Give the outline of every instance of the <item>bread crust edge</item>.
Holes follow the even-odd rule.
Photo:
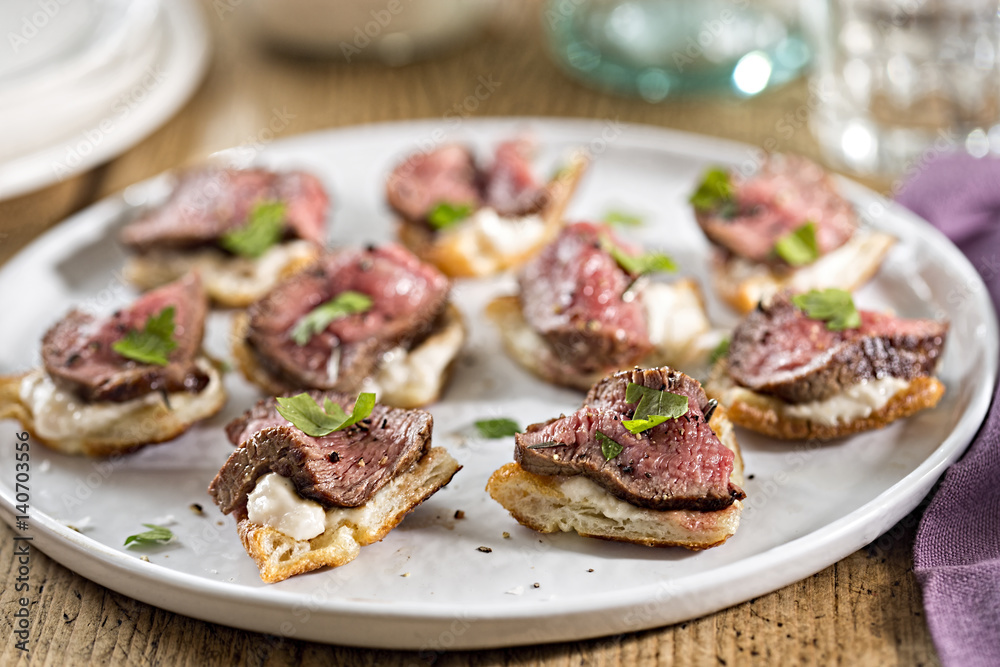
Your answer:
[[[129,453],[147,446],[171,441],[189,430],[194,424],[217,414],[225,405],[227,398],[224,386],[215,401],[203,407],[198,417],[189,421],[179,421],[173,411],[160,402],[141,407],[140,411],[126,418],[131,422],[139,422],[152,426],[141,430],[142,438],[128,438],[121,435],[106,437],[85,436],[72,442],[69,446],[66,441],[47,438],[40,435],[31,409],[21,401],[20,392],[21,383],[29,372],[13,376],[0,376],[0,419],[15,419],[38,442],[55,451],[72,455],[84,455],[95,458],[100,458]]]
[[[245,506],[235,511],[237,531],[246,552],[256,563],[262,580],[266,583],[276,583],[293,576],[325,567],[339,567],[350,562],[359,555],[361,547],[380,541],[410,513],[428,498],[449,483],[462,466],[442,447],[433,447],[408,470],[400,475],[401,497],[387,508],[385,520],[375,526],[366,526],[345,522],[310,540],[295,540],[268,526],[253,523],[247,518]],[[270,546],[276,540],[294,543],[296,548],[306,549],[305,553],[283,562],[273,563],[274,550]],[[393,499],[380,494],[388,489],[384,488],[367,502],[391,503]],[[324,546],[313,549],[314,542]]]
[[[834,425],[820,423],[804,418],[781,416],[773,403],[781,399],[762,395],[759,402],[751,402],[741,399],[729,402],[724,401],[728,377],[724,375],[727,362],[723,359],[718,362],[713,370],[712,377],[705,385],[706,393],[720,402],[727,410],[733,423],[749,430],[781,440],[831,440],[869,431],[881,429],[896,421],[913,415],[923,410],[935,407],[945,392],[945,387],[937,378],[924,376],[911,379],[908,387],[894,395],[883,407],[872,412],[869,416]]]

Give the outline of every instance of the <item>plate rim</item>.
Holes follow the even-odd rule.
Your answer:
[[[919,466],[861,507],[800,537],[713,570],[713,580],[730,586],[731,593],[707,611],[674,619],[652,614],[637,624],[627,625],[612,613],[629,611],[651,599],[633,590],[596,594],[584,602],[553,602],[532,608],[493,606],[487,603],[457,607],[453,603],[413,602],[376,603],[338,599],[323,606],[328,615],[419,623],[452,622],[460,613],[504,627],[501,633],[488,640],[481,631],[459,637],[449,650],[509,646],[540,643],[536,637],[512,634],[519,623],[557,617],[570,620],[599,610],[609,613],[606,633],[546,635],[542,643],[580,639],[658,627],[689,618],[700,617],[788,585],[821,570],[873,540],[916,507],[945,469],[961,456],[977,432],[987,412],[997,380],[994,372],[975,391],[965,412],[951,432]],[[199,614],[199,602],[248,605],[268,609],[302,604],[302,594],[204,579],[199,576],[140,561],[75,532],[47,515],[33,516],[37,544],[58,562],[113,590],[170,611],[260,632],[274,632],[275,624],[213,619],[208,608]],[[622,123],[630,135],[624,145],[722,162],[734,162],[737,156],[759,154],[762,149],[725,139],[647,125]],[[996,368],[998,353],[997,318],[983,281],[968,259],[936,228],[894,202],[888,202],[897,226],[915,227],[935,241],[959,276],[978,288],[971,296],[974,310],[984,314],[985,337],[984,368]],[[438,119],[355,125],[295,135],[274,142],[263,154],[304,143],[322,144],[344,134],[363,141],[365,132],[414,133],[442,125]],[[485,117],[465,120],[461,132],[477,133],[527,125],[544,135],[546,129],[592,130],[608,120],[537,117]],[[8,269],[67,226],[83,227],[81,220],[112,215],[127,207],[121,192],[101,200],[54,226],[13,257],[2,269]],[[133,590],[115,576],[115,571],[148,584],[169,585],[184,598],[164,602],[162,597]],[[848,179],[838,178],[848,199],[857,205],[860,199],[879,200],[878,194]],[[330,642],[328,627],[299,624],[296,638]],[[703,576],[692,574],[674,581],[672,595],[685,596],[694,592]],[[0,514],[11,527],[14,522],[14,501],[0,485]],[[401,634],[379,648],[420,649],[424,646]],[[757,575],[779,567],[789,573],[777,587]],[[370,642],[352,642],[350,637],[338,636],[337,644],[371,646]],[[877,518],[887,525],[865,540]],[[804,556],[818,552],[826,555],[803,566]],[[97,560],[83,568],[74,556]],[[141,186],[164,177],[160,173],[135,185]],[[96,572],[107,565],[109,573]]]
[[[171,73],[164,85],[157,87],[139,110],[125,118],[115,132],[107,136],[87,154],[83,155],[75,166],[68,165],[64,174],[56,174],[52,165],[64,159],[67,147],[79,140],[80,132],[68,139],[0,163],[0,201],[19,197],[64,182],[122,154],[146,138],[175,115],[194,93],[207,71],[211,54],[211,40],[201,10],[190,0],[171,0],[159,3],[158,23],[166,42],[160,54],[159,66],[166,66]]]

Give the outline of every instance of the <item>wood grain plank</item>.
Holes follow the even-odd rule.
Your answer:
[[[801,582],[705,618],[660,629],[578,642],[474,652],[430,653],[379,651],[339,647],[246,632],[173,614],[130,599],[81,578],[37,551],[32,556],[31,664],[52,665],[95,663],[115,665],[147,665],[170,664],[213,665],[241,664],[260,665],[329,664],[354,667],[364,665],[457,665],[566,667],[570,665],[620,666],[631,665],[935,665],[937,660],[921,615],[919,593],[909,560],[917,515],[909,516],[873,545]],[[16,568],[13,562],[13,531],[4,525],[0,529],[0,635],[8,636],[0,652],[1,664],[29,664],[16,651],[10,629]]]

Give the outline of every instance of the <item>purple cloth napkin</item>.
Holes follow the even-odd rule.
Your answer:
[[[927,621],[942,662],[947,666],[1000,666],[1000,402],[996,393],[985,422],[964,458],[949,469],[920,522],[914,549],[915,572],[922,588]],[[1000,159],[976,159],[966,155],[949,155],[934,159],[908,181],[896,199],[945,233],[968,257],[988,286],[995,307],[1000,308]]]

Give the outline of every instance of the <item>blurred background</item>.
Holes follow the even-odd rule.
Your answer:
[[[331,127],[414,118],[458,118],[503,115],[615,118],[737,139],[770,151],[796,151],[857,177],[887,194],[931,153],[958,149],[980,156],[1000,150],[997,3],[973,0],[351,0],[5,0],[0,9],[5,44],[0,50],[0,260],[6,259],[48,226],[85,205],[137,181],[233,145],[262,146],[276,138]]]
[[[797,152],[843,172],[889,196],[937,154],[959,150],[980,158],[1000,152],[1000,87],[997,1],[959,0],[2,0],[0,15],[0,262],[7,260],[43,231],[80,209],[165,170],[205,160],[213,152],[236,146],[252,156],[277,139],[327,128],[412,119],[439,119],[444,130],[467,118],[491,116],[585,117],[655,125],[743,141],[754,150]],[[867,664],[935,663],[909,554],[919,510],[894,528],[891,550],[860,552],[802,582],[706,619],[612,643],[590,642],[583,650],[630,664],[640,657],[708,655],[717,649],[768,657],[778,644],[815,665],[862,655]],[[156,634],[169,625],[233,648],[234,652],[270,651],[267,639],[170,615],[107,591],[103,594],[133,615],[158,618]],[[96,586],[48,562],[66,587],[99,597]],[[873,589],[893,597],[891,605],[873,596]],[[563,648],[549,647],[538,655],[559,656]]]

